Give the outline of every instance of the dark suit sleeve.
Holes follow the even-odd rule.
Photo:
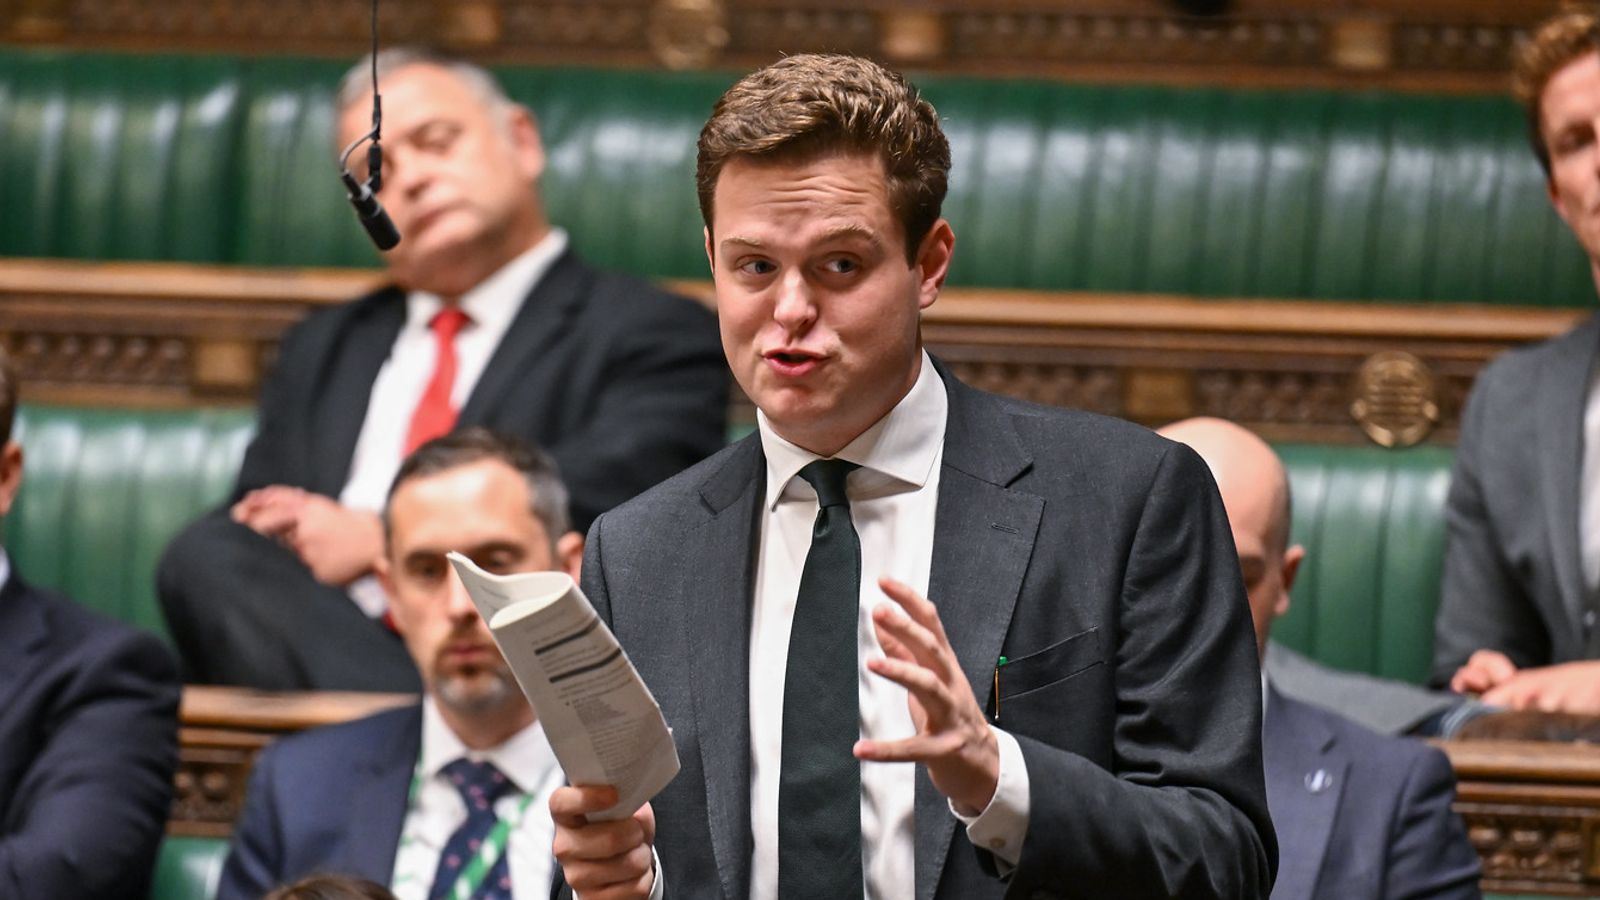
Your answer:
[[[55,701],[40,719],[47,738],[11,801],[19,807],[7,813],[9,828],[0,839],[0,896],[16,900],[119,898],[138,895],[149,882],[172,799],[172,777],[177,762],[176,717],[179,693],[177,670],[168,652],[154,636],[120,628],[105,642],[90,643],[89,652],[69,675]]]
[[[1072,896],[1064,885],[1093,885],[1087,896],[1217,898],[1267,897],[1276,867],[1276,841],[1267,811],[1261,752],[1261,690],[1252,629],[1228,523],[1208,469],[1187,447],[1170,447],[1151,482],[1123,575],[1114,662],[1116,721],[1114,737],[1115,775],[1081,756],[1017,734],[1028,769],[1030,824],[1007,897]]]
[[[1436,615],[1432,683],[1441,688],[1478,648],[1502,651],[1520,667],[1547,664],[1551,657],[1550,639],[1538,617],[1535,602],[1509,564],[1488,507],[1484,479],[1496,477],[1496,469],[1488,459],[1500,380],[1493,368],[1480,379],[1466,406],[1446,507],[1448,534],[1442,574],[1440,606]]]
[[[276,775],[277,753],[269,746],[260,756],[251,773],[244,807],[234,830],[229,853],[222,872],[216,900],[256,900],[279,885],[283,876],[282,830],[277,810]]]
[[[1391,827],[1384,896],[1393,900],[1420,898],[1480,898],[1480,863],[1459,816],[1451,809],[1455,796],[1455,777],[1446,755],[1430,746],[1425,753],[1418,754],[1407,775],[1396,809],[1396,818]]]
[[[581,425],[550,447],[572,496],[575,527],[583,531],[598,515],[715,452],[726,443],[726,414],[729,377],[712,314],[692,301],[639,286],[652,294],[633,306],[637,319],[617,325],[605,350],[607,359],[597,392]]]

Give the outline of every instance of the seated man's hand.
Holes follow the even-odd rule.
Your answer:
[[[1456,693],[1469,694],[1483,694],[1504,683],[1516,675],[1519,670],[1504,653],[1493,650],[1482,649],[1473,653],[1468,662],[1456,671],[1450,680],[1450,689]]]
[[[230,514],[235,521],[292,549],[318,580],[326,584],[341,587],[372,571],[375,561],[383,552],[382,526],[377,514],[350,509],[323,495],[284,485],[274,485],[249,492],[231,508]]]
[[[297,521],[286,535],[287,541],[318,580],[326,584],[342,587],[373,570],[375,562],[383,551],[382,526],[377,514],[348,508],[323,495],[308,492],[302,501]]]
[[[565,880],[579,900],[620,900],[649,897],[654,883],[653,846],[655,823],[652,807],[647,802],[629,818],[613,821],[589,821],[587,815],[605,810],[618,802],[618,792],[611,786],[563,786],[552,793],[549,806],[556,828],[552,851],[562,869]]]
[[[902,583],[886,577],[879,580],[880,588],[898,605],[880,604],[872,613],[876,635],[886,655],[868,660],[868,669],[905,687],[916,734],[901,740],[860,740],[854,750],[858,759],[879,762],[917,762],[925,764],[934,786],[965,815],[977,815],[989,805],[998,784],[1000,760],[998,743],[966,679],[933,604]]]
[[[1581,661],[1519,670],[1515,675],[1482,694],[1480,698],[1486,704],[1514,709],[1594,715],[1600,714],[1600,661]]]
[[[295,526],[308,493],[300,488],[281,485],[273,485],[251,491],[231,507],[230,514],[233,520],[264,536],[287,543],[287,535]]]

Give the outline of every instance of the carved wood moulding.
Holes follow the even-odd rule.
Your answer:
[[[1068,4],[1044,0],[438,0],[384,0],[381,7],[383,38],[388,41],[442,43],[491,61],[536,65],[573,64],[636,67],[747,69],[767,63],[781,53],[820,50],[861,53],[916,70],[1103,80],[1272,85],[1375,86],[1403,89],[1503,92],[1509,51],[1531,26],[1559,6],[1557,0],[1372,0],[1333,4],[1318,0],[1235,0],[1221,16],[1194,16],[1163,0],[1105,0]],[[313,54],[354,58],[361,53],[368,33],[366,4],[310,0],[0,0],[0,42],[85,47],[222,50],[255,54]]]
[[[312,727],[346,721],[415,701],[412,695],[333,692],[299,693],[268,693],[239,688],[186,686],[180,709],[180,763],[174,779],[175,795],[168,826],[169,834],[204,837],[228,837],[243,805],[250,772],[258,753],[275,737]]]
[[[1493,307],[1387,306],[1305,301],[1209,300],[1164,296],[951,289],[924,316],[925,340],[963,378],[983,388],[1047,404],[1078,407],[1153,425],[1192,415],[1217,415],[1247,424],[1271,439],[1395,445],[1453,441],[1462,404],[1479,367],[1509,346],[1562,333],[1583,315],[1581,311]],[[284,271],[159,264],[10,260],[0,271],[0,343],[17,359],[28,401],[87,405],[184,406],[252,403],[284,329],[314,308],[361,294],[379,281],[380,272],[336,270]],[[675,281],[668,286],[710,303],[708,283]],[[741,398],[732,409],[735,422],[754,422],[749,403]]]

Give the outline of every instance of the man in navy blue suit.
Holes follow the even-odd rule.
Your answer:
[[[175,661],[156,637],[94,614],[64,597],[26,584],[0,547],[0,896],[12,900],[142,897],[146,894],[171,801],[179,686]],[[8,512],[23,479],[23,452],[10,437],[16,405],[16,379],[0,352],[0,519]]]
[[[1383,736],[1323,708],[1288,697],[1265,678],[1263,749],[1269,807],[1278,839],[1280,859],[1272,900],[1311,898],[1478,898],[1479,862],[1459,817],[1452,810],[1454,776],[1445,754],[1419,741]],[[1290,589],[1305,550],[1288,542],[1289,486],[1281,461],[1263,440],[1238,425],[1218,419],[1191,419],[1162,428],[1162,435],[1189,445],[1207,462],[1217,481],[1234,535],[1260,648],[1265,648],[1272,620],[1288,610]]]
[[[426,443],[404,461],[390,490],[384,517],[387,550],[377,565],[398,629],[427,689],[422,703],[288,738],[265,750],[254,770],[218,897],[256,899],[277,885],[320,871],[354,875],[389,885],[401,900],[434,897],[465,879],[474,898],[547,898],[554,869],[548,796],[564,779],[541,725],[444,555],[459,550],[487,570],[500,573],[560,569],[576,576],[584,539],[570,529],[566,492],[549,458],[518,440],[473,427]]]

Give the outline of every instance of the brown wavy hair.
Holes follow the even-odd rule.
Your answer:
[[[867,59],[845,55],[801,54],[785,58],[740,79],[717,102],[698,140],[697,185],[701,214],[708,230],[713,228],[713,201],[716,184],[725,165],[735,157],[783,162],[808,160],[835,153],[874,155],[883,162],[891,206],[905,233],[907,260],[914,263],[918,246],[938,219],[948,183],[950,149],[935,110],[903,76]]]
[[[1565,7],[1537,27],[1529,40],[1517,48],[1513,62],[1512,91],[1525,112],[1530,142],[1547,178],[1550,172],[1550,154],[1543,138],[1541,104],[1543,92],[1549,81],[1557,72],[1575,60],[1600,49],[1600,15],[1593,4],[1573,4]]]

